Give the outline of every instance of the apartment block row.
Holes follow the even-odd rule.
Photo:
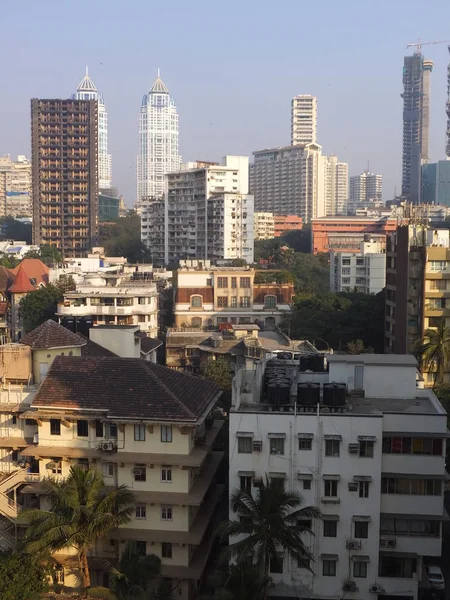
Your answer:
[[[333,251],[330,252],[330,290],[335,293],[344,292],[351,292],[355,291],[359,293],[370,294],[376,294],[380,292],[384,289],[386,281],[386,264],[385,239],[376,241],[366,234],[366,241],[362,242],[358,253],[352,253],[343,251],[339,252]]]

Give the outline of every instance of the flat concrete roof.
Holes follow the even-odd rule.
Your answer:
[[[390,413],[423,414],[437,415],[442,414],[428,396],[428,391],[424,389],[423,394],[419,392],[415,398],[351,398],[348,402],[348,406],[352,406],[352,410],[348,414],[363,414]]]
[[[413,366],[417,366],[417,361],[415,357],[409,354],[361,354],[357,355],[341,354],[335,354],[327,356],[327,361],[330,363],[337,363],[341,362],[352,363],[363,363],[369,365],[382,365]]]

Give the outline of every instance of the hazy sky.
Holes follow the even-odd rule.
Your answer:
[[[30,154],[30,97],[69,97],[82,78],[87,63],[92,79],[105,98],[109,117],[109,140],[114,182],[130,205],[134,202],[138,114],[142,96],[148,91],[160,66],[163,79],[175,99],[180,117],[180,149],[184,160],[219,160],[224,154],[250,154],[255,150],[290,143],[290,100],[296,94],[315,94],[319,101],[319,140],[325,153],[333,153],[349,163],[350,175],[363,171],[370,158],[370,168],[384,176],[384,199],[392,198],[395,185],[401,191],[402,64],[407,42],[450,39],[450,0],[349,0],[312,2],[304,0],[229,0],[220,2],[197,0],[49,0],[13,2],[1,1],[0,154]],[[444,159],[446,120],[446,68],[450,57],[446,44],[425,46],[424,55],[436,63],[432,76],[431,124],[431,160]]]

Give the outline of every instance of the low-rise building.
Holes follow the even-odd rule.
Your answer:
[[[274,215],[274,237],[279,237],[288,232],[294,230],[301,230],[303,226],[302,218],[296,215]]]
[[[358,253],[338,252],[334,251],[330,252],[330,290],[335,293],[342,292],[350,292],[354,291],[366,294],[377,294],[385,287],[386,279],[386,264],[385,243],[378,242],[369,238],[369,240],[362,242]]]
[[[442,526],[447,517],[444,507],[445,463],[447,431],[447,415],[432,390],[416,388],[417,361],[411,356],[362,355],[334,355],[327,358],[329,372],[319,372],[309,363],[307,371],[295,362],[278,360],[264,361],[254,370],[240,369],[233,381],[233,395],[229,421],[230,461],[230,494],[239,489],[253,495],[265,477],[275,480],[288,491],[300,493],[305,505],[317,506],[322,516],[306,524],[315,535],[305,534],[304,540],[315,561],[299,561],[282,552],[270,567],[271,596],[287,598],[368,598],[377,597],[418,599],[422,587],[428,587],[424,560],[436,561],[441,556]],[[272,384],[274,372],[290,383]],[[237,518],[230,509],[230,519]]]
[[[267,212],[254,212],[254,240],[262,240],[271,239],[275,237],[275,219],[273,213]]]
[[[380,235],[386,237],[387,233],[396,229],[397,225],[397,218],[377,218],[365,217],[328,217],[312,219],[312,251],[314,254],[322,252],[339,251],[358,252],[360,244],[364,239],[364,234],[369,234],[371,238]],[[331,244],[331,237],[335,243]]]

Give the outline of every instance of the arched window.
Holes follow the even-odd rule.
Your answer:
[[[201,308],[202,306],[203,299],[201,295],[195,295],[191,296],[191,307],[197,308]]]
[[[274,295],[266,295],[264,299],[264,306],[265,308],[274,309],[277,307],[277,297]]]
[[[191,326],[194,327],[201,327],[202,325],[202,319],[199,317],[193,317],[191,320]]]

